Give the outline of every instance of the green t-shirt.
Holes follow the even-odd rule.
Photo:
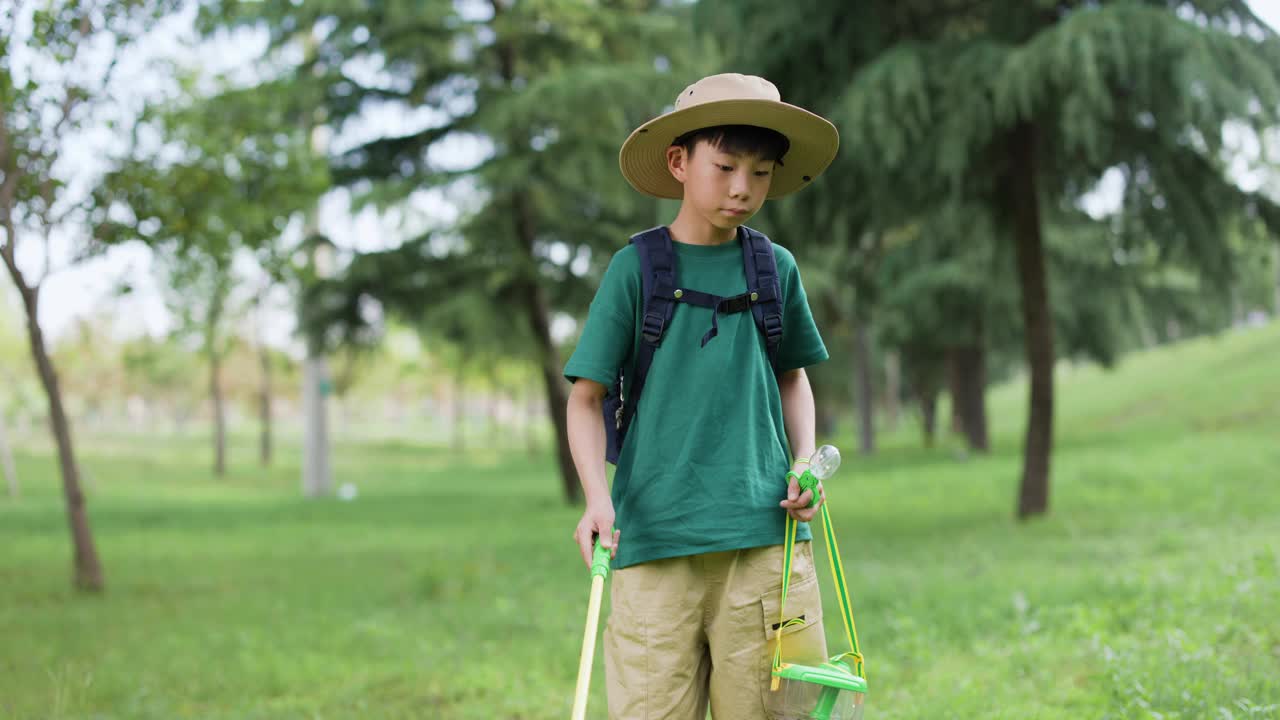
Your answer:
[[[611,492],[621,539],[615,568],[664,558],[755,547],[783,543],[786,512],[778,504],[786,495],[786,477],[791,461],[777,383],[765,351],[764,340],[749,311],[719,316],[717,336],[700,348],[702,336],[711,328],[712,310],[678,302],[660,347],[655,351],[642,396],[620,452]],[[643,320],[642,280],[637,248],[631,244],[614,254],[591,306],[578,346],[563,371],[566,379],[587,378],[611,387],[621,367],[628,371],[641,342],[637,329]],[[778,354],[778,372],[801,368],[829,358],[813,319],[792,253],[775,243],[774,248],[783,298],[783,336]],[[747,292],[740,237],[719,246],[698,246],[674,242],[676,286],[727,297]],[[809,526],[801,523],[798,538],[810,539]]]

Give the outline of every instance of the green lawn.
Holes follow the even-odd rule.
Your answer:
[[[18,503],[0,497],[0,718],[567,718],[589,583],[569,537],[578,512],[561,504],[549,458],[513,453],[490,460],[401,443],[340,444],[335,453],[336,477],[361,487],[355,502],[300,500],[295,448],[284,447],[279,466],[266,473],[253,466],[253,438],[235,437],[232,474],[223,482],[209,476],[202,439],[122,436],[84,438],[83,461],[95,478],[89,507],[109,587],[102,597],[79,597],[69,590],[69,549],[54,461],[46,448],[18,454],[25,495]],[[1130,357],[1112,374],[1093,368],[1061,368],[1051,515],[1026,525],[1012,520],[1026,389],[1020,382],[993,390],[989,406],[996,448],[991,457],[963,459],[952,442],[925,452],[913,427],[884,438],[884,451],[870,462],[854,457],[847,439],[845,469],[829,486],[870,679],[869,718],[1280,718],[1280,325]],[[604,718],[602,668],[598,664],[590,717]]]

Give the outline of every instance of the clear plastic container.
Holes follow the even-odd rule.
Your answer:
[[[810,470],[814,476],[823,481],[830,479],[839,467],[841,462],[841,457],[838,449],[830,445],[824,445],[817,449],[810,460]]]

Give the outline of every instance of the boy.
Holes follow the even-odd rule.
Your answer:
[[[654,256],[634,242],[614,255],[592,304],[579,344],[563,372],[574,383],[568,403],[569,442],[588,505],[573,535],[588,566],[595,535],[613,554],[612,604],[604,648],[609,715],[614,720],[704,720],[708,703],[716,720],[768,718],[771,658],[777,631],[786,513],[807,524],[821,503],[785,479],[789,468],[801,472],[815,448],[813,398],[804,368],[829,357],[810,313],[793,255],[741,226],[770,198],[788,194],[811,182],[831,163],[839,143],[836,129],[825,119],[779,100],[777,88],[762,78],[727,73],[702,79],[681,92],[674,110],[637,128],[620,149],[620,166],[629,183],[643,194],[683,200],[674,222],[644,234],[674,260],[674,291],[660,290],[674,306],[665,325],[645,313]],[[786,659],[795,663],[827,660],[810,542],[797,543],[786,617],[805,620],[785,628]],[[606,394],[622,371],[625,409],[616,416],[625,430],[611,495],[604,463],[608,438],[601,418]],[[746,263],[772,263],[762,250],[775,258],[778,293],[753,287]],[[769,334],[754,305],[767,302],[781,313],[781,335]],[[637,358],[647,351],[648,373],[634,377]],[[798,540],[811,540],[808,525],[800,524]]]

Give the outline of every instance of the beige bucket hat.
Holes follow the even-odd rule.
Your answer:
[[[772,129],[787,137],[791,144],[782,164],[775,168],[768,198],[781,197],[802,188],[822,173],[835,157],[839,143],[838,131],[831,122],[800,107],[782,102],[776,85],[761,77],[730,73],[708,76],[685,88],[676,99],[673,110],[646,123],[632,132],[620,150],[619,161],[623,175],[636,190],[652,196],[677,199],[683,197],[682,185],[672,176],[667,167],[666,150],[678,137],[694,130],[721,125],[750,125]]]

